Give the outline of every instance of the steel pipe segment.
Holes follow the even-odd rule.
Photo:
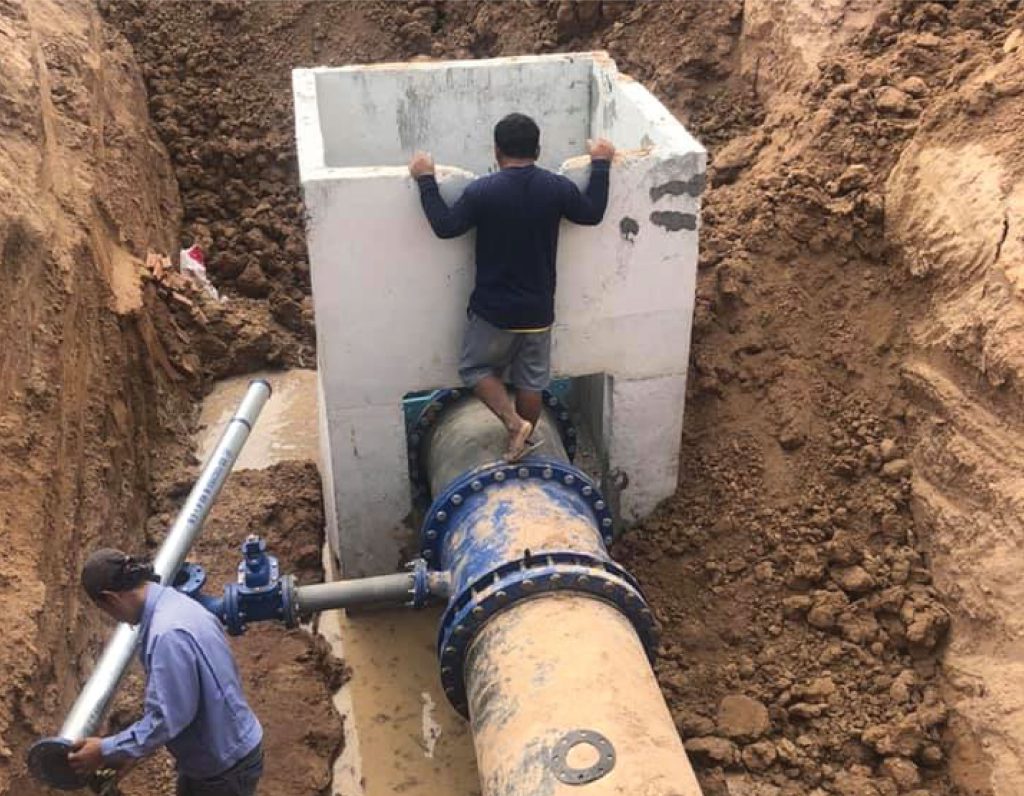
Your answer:
[[[417,572],[409,572],[300,586],[295,589],[296,614],[304,617],[327,610],[380,605],[412,605],[419,599],[417,593]]]
[[[504,443],[504,432],[500,424],[495,423],[493,418],[480,416],[478,412],[479,405],[465,389],[441,389],[431,394],[409,429],[408,438],[409,473],[414,495],[422,508],[429,504],[429,496],[439,491],[434,481],[438,479],[452,479],[469,469],[464,460],[464,454],[476,459],[484,451],[484,459],[496,460],[501,454]],[[538,425],[538,433],[546,442],[540,452],[551,457],[573,461],[577,451],[578,435],[567,407],[554,392],[544,391],[543,396],[544,411]],[[461,428],[462,424],[452,424],[449,412],[452,408],[456,411],[470,411],[478,420],[470,431],[472,438],[467,447],[465,437],[460,436],[446,445],[433,439],[439,418],[445,416],[447,429]],[[456,448],[462,448],[461,454],[450,455],[453,441]],[[433,462],[427,462],[427,450],[433,451]]]
[[[58,789],[71,790],[85,787],[87,781],[73,772],[67,762],[67,755],[76,741],[95,733],[123,677],[138,643],[138,629],[121,623],[107,644],[97,664],[68,714],[58,736],[39,740],[28,751],[28,765],[33,776]],[[270,383],[254,379],[215,447],[159,549],[153,563],[155,573],[163,584],[173,584],[187,554],[207,517],[271,392]]]
[[[636,793],[652,796],[699,796],[700,790],[651,667],[658,640],[655,620],[634,578],[610,558],[606,546],[612,539],[613,517],[595,482],[571,464],[561,441],[512,465],[499,460],[506,439],[503,427],[477,399],[461,397],[436,408],[420,453],[434,499],[421,528],[421,555],[450,578],[451,595],[439,628],[438,650],[443,688],[454,707],[470,719],[484,796],[525,796],[537,793],[565,794],[586,784],[589,796]],[[549,411],[538,425],[541,434],[559,433]]]

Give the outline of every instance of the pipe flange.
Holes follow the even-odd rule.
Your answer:
[[[410,590],[410,599],[408,605],[415,608],[422,608],[427,604],[431,596],[429,575],[429,571],[427,563],[424,559],[417,559],[406,566],[411,567],[413,578],[412,588]]]
[[[578,435],[567,406],[557,395],[547,389],[543,394],[543,400],[554,418],[562,442],[570,462],[575,460],[578,442]]]
[[[435,424],[446,409],[471,393],[462,389],[442,389],[434,392],[421,410],[407,435],[408,467],[414,502],[425,507],[430,500],[427,464],[423,456],[424,444]],[[543,401],[553,415],[563,446],[570,461],[574,461],[577,450],[578,434],[567,407],[561,399],[552,392],[545,390],[542,394]]]
[[[443,411],[469,393],[459,389],[441,389],[433,392],[414,422],[407,435],[408,467],[414,502],[421,505],[429,502],[429,479],[423,453],[424,443]]]
[[[570,464],[542,457],[532,457],[513,464],[499,463],[486,465],[469,471],[453,481],[435,500],[426,513],[420,534],[421,554],[433,568],[439,568],[441,546],[461,507],[470,496],[495,484],[532,479],[556,482],[578,493],[591,510],[603,541],[608,546],[614,539],[614,521],[611,510],[596,484],[586,473]]]
[[[58,790],[78,790],[88,785],[88,777],[77,774],[71,767],[67,759],[74,746],[71,740],[55,737],[50,737],[39,740],[32,744],[28,752],[28,766],[32,776]]]
[[[588,784],[604,777],[614,768],[616,761],[615,749],[609,740],[602,734],[592,730],[574,730],[565,734],[556,744],[551,753],[551,769],[557,779],[564,784],[575,786]],[[598,754],[596,762],[586,767],[577,767],[570,764],[568,758],[573,749],[584,745],[588,746]]]
[[[287,629],[298,627],[300,619],[298,603],[296,597],[295,575],[288,574],[281,577],[281,617]]]
[[[194,599],[201,591],[206,582],[207,576],[205,570],[201,565],[187,561],[182,563],[173,581],[173,587],[178,591]]]
[[[468,718],[468,706],[465,688],[465,659],[473,639],[490,618],[518,602],[552,592],[565,591],[585,594],[613,605],[630,620],[642,643],[649,660],[654,663],[658,645],[657,623],[635,579],[624,569],[611,561],[576,552],[547,552],[506,563],[466,587],[448,605],[441,619],[438,648],[442,683],[446,696],[457,711]]]

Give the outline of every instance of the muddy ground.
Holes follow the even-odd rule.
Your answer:
[[[139,547],[162,527],[188,457],[182,443],[194,420],[194,400],[218,377],[265,367],[314,363],[308,272],[293,144],[289,74],[291,66],[603,48],[658,95],[711,151],[679,492],[614,551],[643,581],[666,632],[658,676],[708,794],[887,796],[891,794],[1017,794],[1024,777],[1019,563],[1024,343],[1021,120],[1024,116],[1024,15],[1018,2],[905,2],[537,3],[160,3],[27,0],[0,5],[0,31],[11,44],[0,71],[0,196],[0,333],[0,463],[3,596],[8,643],[0,654],[0,793],[36,793],[24,775],[22,751],[33,736],[51,731],[97,647],[102,625],[81,605],[74,579],[83,552],[99,541]],[[291,706],[284,701],[258,706],[292,771],[292,781],[268,783],[267,794],[320,793],[341,733],[326,713],[311,738],[295,739]],[[306,636],[267,630],[241,642],[270,655],[297,694],[317,694],[338,671]],[[169,253],[194,240],[207,248],[212,279],[230,301],[221,305],[149,278],[139,264],[148,249]],[[234,522],[265,521],[269,507],[233,505],[205,544],[227,546]],[[288,478],[307,479],[300,527],[314,526],[314,473],[291,464]],[[260,495],[266,484],[254,476],[238,493]]]

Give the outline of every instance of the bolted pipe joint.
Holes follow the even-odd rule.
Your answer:
[[[464,673],[467,655],[477,634],[492,617],[521,601],[552,592],[569,591],[613,604],[633,625],[652,663],[659,642],[655,620],[635,579],[611,560],[605,545],[612,540],[612,516],[596,484],[583,472],[564,461],[536,456],[513,465],[499,463],[474,469],[448,484],[431,506],[420,533],[424,557],[451,577],[451,594],[439,628],[438,648],[443,688],[453,706],[464,715],[469,715]]]
[[[614,526],[612,513],[594,481],[572,465],[558,443],[511,465],[499,459],[505,438],[502,425],[474,398],[437,408],[422,454],[433,501],[424,519],[420,536],[422,554],[433,568],[450,576],[450,596],[439,628],[438,651],[443,687],[452,706],[469,719],[485,796],[524,796],[539,793],[561,793],[564,786],[584,786],[594,796],[641,792],[653,796],[700,796],[700,789],[651,666],[657,646],[656,622],[634,578],[607,553]],[[571,753],[580,746],[589,748],[592,764]],[[551,424],[541,423],[540,434],[551,433]]]

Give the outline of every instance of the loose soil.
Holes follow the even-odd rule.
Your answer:
[[[1024,15],[1018,2],[904,2],[538,3],[101,3],[102,21],[89,3],[34,2],[0,7],[0,28],[12,47],[3,62],[0,179],[0,298],[0,430],[6,651],[0,651],[0,793],[33,793],[21,757],[32,737],[53,731],[89,664],[103,628],[77,595],[74,577],[84,552],[100,541],[138,547],[167,521],[177,476],[191,466],[183,442],[195,419],[191,403],[215,378],[268,366],[312,365],[315,360],[289,91],[290,67],[432,57],[467,57],[605,48],[626,72],[647,84],[711,151],[679,490],[652,518],[621,539],[614,553],[642,579],[664,628],[663,652],[657,673],[707,793],[771,795],[1016,794],[1024,777],[1020,586],[1022,403],[1022,146],[1018,128],[1024,113]],[[318,793],[340,736],[326,713],[310,741],[294,739],[293,703],[285,699],[258,708],[289,762],[293,784],[267,793]],[[266,629],[243,639],[248,677],[274,653],[296,696],[325,693],[338,668],[303,634]],[[148,248],[168,253],[195,240],[206,248],[213,282],[230,298],[223,305],[150,279],[138,265]],[[256,480],[237,489],[255,506],[230,505],[208,535],[209,555],[228,563],[245,524],[273,512],[254,495],[291,507],[292,496]],[[301,498],[296,527],[315,528],[316,473],[291,464],[281,477]]]

